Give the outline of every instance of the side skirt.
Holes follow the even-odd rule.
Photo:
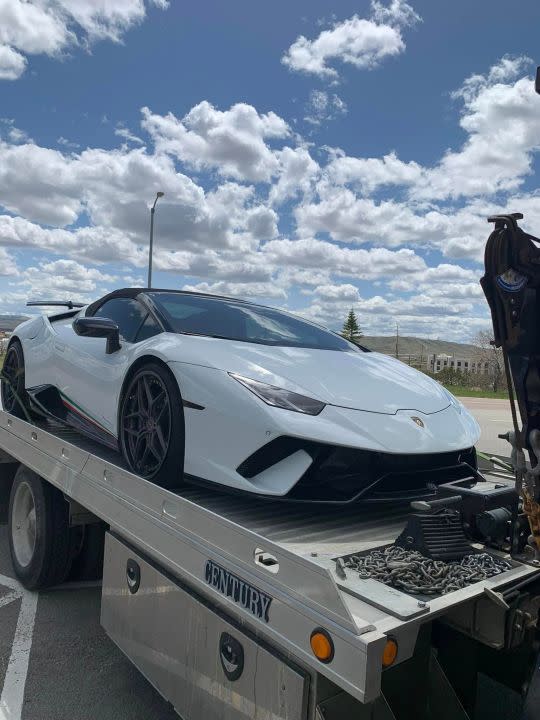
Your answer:
[[[92,439],[116,451],[120,449],[116,438],[86,413],[69,398],[52,385],[43,385],[32,388],[27,388],[27,392],[36,408],[50,418],[71,427]]]

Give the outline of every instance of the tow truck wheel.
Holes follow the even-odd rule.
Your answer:
[[[63,582],[69,572],[73,556],[71,535],[69,525],[69,508],[61,492],[43,480],[36,473],[21,465],[15,476],[11,491],[9,506],[9,539],[11,559],[16,576],[27,589],[36,590]]]

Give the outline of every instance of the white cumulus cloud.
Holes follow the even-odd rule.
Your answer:
[[[17,269],[16,264],[13,258],[4,247],[0,247],[0,275],[5,276],[9,276],[13,275],[17,273]]]
[[[309,99],[305,106],[306,115],[303,120],[313,125],[318,125],[346,114],[348,110],[347,105],[336,93],[329,93],[323,90],[313,90],[310,94]]]
[[[0,44],[0,80],[17,80],[25,71],[27,62],[25,57],[21,53],[17,52],[14,48],[7,45]]]
[[[337,328],[352,305],[359,312],[364,332],[392,332],[397,321],[404,332],[463,339],[490,323],[478,281],[487,231],[486,217],[496,212],[523,210],[532,233],[540,224],[540,192],[522,189],[540,146],[538,99],[534,96],[525,58],[504,58],[483,74],[470,76],[453,96],[460,103],[458,119],[467,137],[428,167],[389,150],[377,157],[348,156],[341,148],[317,147],[299,137],[279,114],[241,103],[222,109],[201,101],[182,117],[144,109],[140,129],[110,124],[111,137],[121,136],[117,147],[79,149],[63,138],[49,148],[27,138],[11,118],[0,120],[0,196],[4,214],[0,214],[0,299],[21,311],[22,298],[52,289],[57,293],[91,299],[120,284],[126,285],[145,268],[148,257],[149,206],[158,190],[164,191],[156,218],[155,269],[170,273],[170,285],[240,296],[270,299]]]
[[[234,104],[229,110],[222,111],[217,109],[206,100],[191,109],[184,118],[180,119],[170,113],[164,116],[154,114],[147,108],[143,108],[143,126],[150,134],[158,151],[168,153],[197,170],[216,169],[221,175],[237,179],[267,183],[278,170],[278,160],[267,144],[267,140],[286,138],[291,133],[288,124],[272,111],[261,115],[253,106],[243,103]]]
[[[124,34],[134,25],[141,22],[146,17],[146,6],[144,0],[0,0],[0,79],[17,80],[26,70],[28,55],[44,54],[57,57],[73,46],[87,44],[104,38],[117,42],[121,41]],[[150,0],[149,4],[165,9],[169,5],[165,0]]]
[[[412,7],[402,0],[393,0],[388,7],[379,2],[371,2],[372,16],[367,19],[356,15],[346,20],[335,23],[331,29],[322,31],[315,39],[311,40],[302,35],[297,38],[282,58],[282,62],[292,70],[316,75],[322,78],[336,79],[339,73],[330,63],[339,62],[349,64],[359,69],[370,69],[376,67],[387,57],[399,54],[406,49],[402,34],[402,27],[416,23],[421,20]]]
[[[540,147],[540,120],[539,101],[530,78],[523,74],[524,69],[530,66],[530,60],[523,58],[504,58],[484,75],[472,75],[453,96],[463,101],[460,125],[469,136],[461,148],[448,151],[434,168],[427,169],[413,194],[417,199],[454,199],[465,196],[489,196],[501,191],[513,191],[520,187],[532,168],[532,156]]]

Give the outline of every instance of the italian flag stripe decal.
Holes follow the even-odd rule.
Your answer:
[[[63,404],[69,409],[77,414],[81,416],[89,422],[93,424],[103,431],[109,433],[104,427],[73,401],[68,397],[61,391],[59,391]]]

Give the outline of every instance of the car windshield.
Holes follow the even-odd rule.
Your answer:
[[[278,310],[232,300],[177,293],[152,292],[147,294],[169,323],[174,332],[200,335],[232,340],[278,346],[311,348],[340,351],[354,351],[356,348],[339,336],[318,326]]]

